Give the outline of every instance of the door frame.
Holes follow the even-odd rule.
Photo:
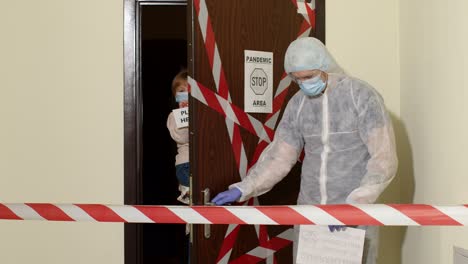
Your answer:
[[[124,204],[129,205],[134,205],[143,204],[143,150],[142,121],[143,117],[141,67],[141,63],[140,59],[141,49],[140,35],[141,31],[141,10],[142,6],[155,5],[187,5],[187,0],[124,0],[124,90]],[[124,224],[124,251],[126,264],[138,264],[143,263],[143,227],[139,224]]]
[[[192,74],[194,73],[193,58],[194,53],[192,44],[193,38],[193,18],[195,13],[193,5],[191,0],[124,0],[124,71],[124,204],[129,205],[134,205],[143,204],[143,151],[142,122],[143,116],[141,70],[141,64],[140,57],[141,51],[140,34],[141,10],[142,6],[153,5],[187,5],[187,39],[188,45],[187,50],[188,62],[187,60],[188,71]],[[124,224],[124,258],[126,264],[139,264],[143,263],[143,227],[139,224]],[[319,0],[320,4],[316,5],[317,11],[317,25],[316,34],[318,38],[325,42],[325,0]]]

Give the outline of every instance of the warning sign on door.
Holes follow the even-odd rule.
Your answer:
[[[244,93],[245,98],[244,103],[244,111],[254,113],[272,113],[273,81],[273,53],[260,51],[244,50],[244,70],[245,68],[244,78],[245,82],[244,87],[245,92]]]

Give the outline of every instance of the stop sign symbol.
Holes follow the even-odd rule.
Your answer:
[[[252,72],[250,76],[250,86],[256,95],[263,95],[267,89],[268,87],[268,79],[267,75],[263,69],[259,68],[255,68]]]

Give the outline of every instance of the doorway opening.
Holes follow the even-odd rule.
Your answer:
[[[170,135],[166,126],[168,115],[176,106],[171,89],[172,80],[176,74],[187,67],[187,40],[186,17],[186,5],[144,5],[141,11],[141,58],[143,118],[142,130],[143,138],[143,203],[149,205],[183,205],[176,200],[178,193],[178,184],[175,174],[175,167],[176,145]],[[178,224],[143,224],[143,255],[144,263],[187,263],[188,255],[188,238],[185,234],[185,226]]]
[[[168,115],[177,106],[171,90],[172,81],[175,75],[187,67],[187,1],[148,1],[126,0],[125,5],[126,18],[125,23],[125,70],[126,74],[125,95],[125,204],[159,205],[184,205],[176,200],[179,194],[177,179],[175,175],[175,157],[178,149],[166,126]],[[125,264],[166,263],[188,263],[189,253],[189,237],[185,232],[185,225],[177,224],[125,224]],[[128,47],[134,44],[133,51]],[[135,107],[128,107],[129,103]]]

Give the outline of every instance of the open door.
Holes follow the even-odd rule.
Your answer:
[[[249,114],[266,126],[274,130],[290,97],[298,90],[297,85],[291,85],[290,81],[284,73],[283,65],[284,53],[290,42],[299,37],[314,36],[324,41],[325,1],[319,0],[308,3],[292,0],[246,0],[230,1],[208,0],[194,0],[188,2],[193,22],[189,40],[189,75],[198,83],[210,91],[243,110],[244,106],[244,50],[273,52],[273,113]],[[215,110],[220,105],[208,99],[201,103],[200,98],[190,97],[190,157],[192,176],[192,201],[194,205],[203,205],[209,190],[211,198],[216,194],[225,190],[231,184],[240,180],[267,144],[247,127],[238,125]],[[292,263],[292,236],[291,226],[257,226],[215,225],[208,227],[196,224],[193,228],[192,236],[191,263]],[[289,175],[270,192],[250,202],[246,205],[296,204],[299,187],[300,166],[296,165]]]

